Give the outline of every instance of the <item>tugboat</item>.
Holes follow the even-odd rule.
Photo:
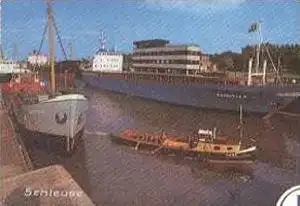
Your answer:
[[[142,145],[147,146],[153,148],[152,153],[154,154],[162,149],[166,152],[181,152],[187,155],[192,156],[199,160],[199,159],[207,161],[211,163],[216,163],[220,164],[223,163],[227,164],[234,163],[238,163],[247,164],[255,162],[255,156],[256,146],[251,146],[247,148],[242,149],[241,138],[237,141],[221,138],[216,138],[216,129],[212,130],[207,130],[199,129],[198,133],[195,136],[176,139],[171,137],[167,135],[163,132],[160,134],[141,133],[136,130],[132,129],[126,129],[118,135],[113,134],[111,135],[114,139],[118,139],[124,142],[129,143],[134,145],[136,150]],[[240,130],[240,134],[242,137],[242,126],[241,124]],[[242,107],[240,107],[241,119],[242,117]],[[242,123],[242,119],[239,121]]]
[[[5,103],[11,116],[15,117],[17,124],[22,128],[31,132],[54,136],[60,136],[66,138],[66,148],[67,154],[73,153],[76,137],[82,136],[86,120],[86,111],[88,108],[88,102],[85,96],[76,93],[63,95],[58,93],[55,88],[54,48],[55,41],[53,28],[54,22],[50,0],[47,1],[48,9],[48,21],[49,47],[51,71],[51,92],[40,80],[38,74],[27,73],[10,79],[9,83],[3,85],[2,90],[5,97]]]

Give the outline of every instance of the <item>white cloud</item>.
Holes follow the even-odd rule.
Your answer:
[[[197,0],[200,2],[204,2],[219,3],[226,3],[239,4],[244,2],[247,0]]]
[[[237,8],[240,4],[244,3],[247,0],[145,0],[146,4],[152,8],[157,9],[161,9],[168,10],[172,11],[177,10],[184,12],[202,13],[204,12],[208,13],[223,12]]]
[[[151,3],[163,3],[167,2],[178,3],[176,2],[181,3],[207,3],[211,4],[218,3],[226,3],[239,4],[244,2],[247,0],[145,0],[146,2]]]

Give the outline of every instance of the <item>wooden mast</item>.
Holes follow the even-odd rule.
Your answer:
[[[3,0],[0,0],[0,57],[1,63],[4,59],[4,55],[2,41],[2,6]]]
[[[52,0],[47,0],[47,4],[48,22],[48,43],[50,59],[51,77],[51,91],[53,96],[55,93],[55,69],[54,65],[55,51],[55,40],[53,24],[54,25],[53,19],[52,4]]]

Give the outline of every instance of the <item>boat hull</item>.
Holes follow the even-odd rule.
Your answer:
[[[86,112],[88,108],[88,103],[85,97],[81,95],[74,94],[72,95],[62,95],[52,99],[45,101],[40,102],[36,104],[22,104],[20,105],[11,103],[10,108],[16,118],[18,124],[22,126],[23,128],[32,132],[36,132],[45,134],[50,135],[59,136],[63,136],[73,138],[84,128],[86,121]]]
[[[122,93],[130,95],[178,105],[195,107],[209,109],[217,109],[231,111],[238,111],[241,104],[245,112],[262,113],[266,113],[274,111],[278,109],[278,105],[284,106],[290,103],[297,98],[292,96],[283,97],[279,97],[277,93],[294,92],[300,92],[300,86],[288,86],[284,87],[274,86],[257,86],[252,87],[227,85],[229,86],[213,84],[173,84],[164,82],[140,81],[127,80],[108,76],[98,76],[97,74],[83,73],[83,80],[90,86],[98,89]]]
[[[148,150],[152,150],[152,152],[161,147],[163,153],[173,153],[182,156],[187,156],[210,163],[215,164],[236,165],[251,164],[255,162],[256,158],[256,151],[255,147],[250,148],[249,150],[239,154],[231,155],[225,155],[224,153],[202,152],[189,149],[182,147],[171,147],[167,143],[164,148],[159,142],[152,142],[140,141],[136,139],[131,139],[127,137],[123,137],[119,134],[110,134],[110,137],[113,142],[118,143],[124,144],[130,146],[137,148],[135,149],[142,148]]]

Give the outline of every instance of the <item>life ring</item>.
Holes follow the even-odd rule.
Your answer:
[[[67,116],[66,111],[63,115],[63,118],[60,117],[62,116],[58,113],[55,114],[55,117],[56,123],[61,124],[62,124],[66,123],[67,119]]]

